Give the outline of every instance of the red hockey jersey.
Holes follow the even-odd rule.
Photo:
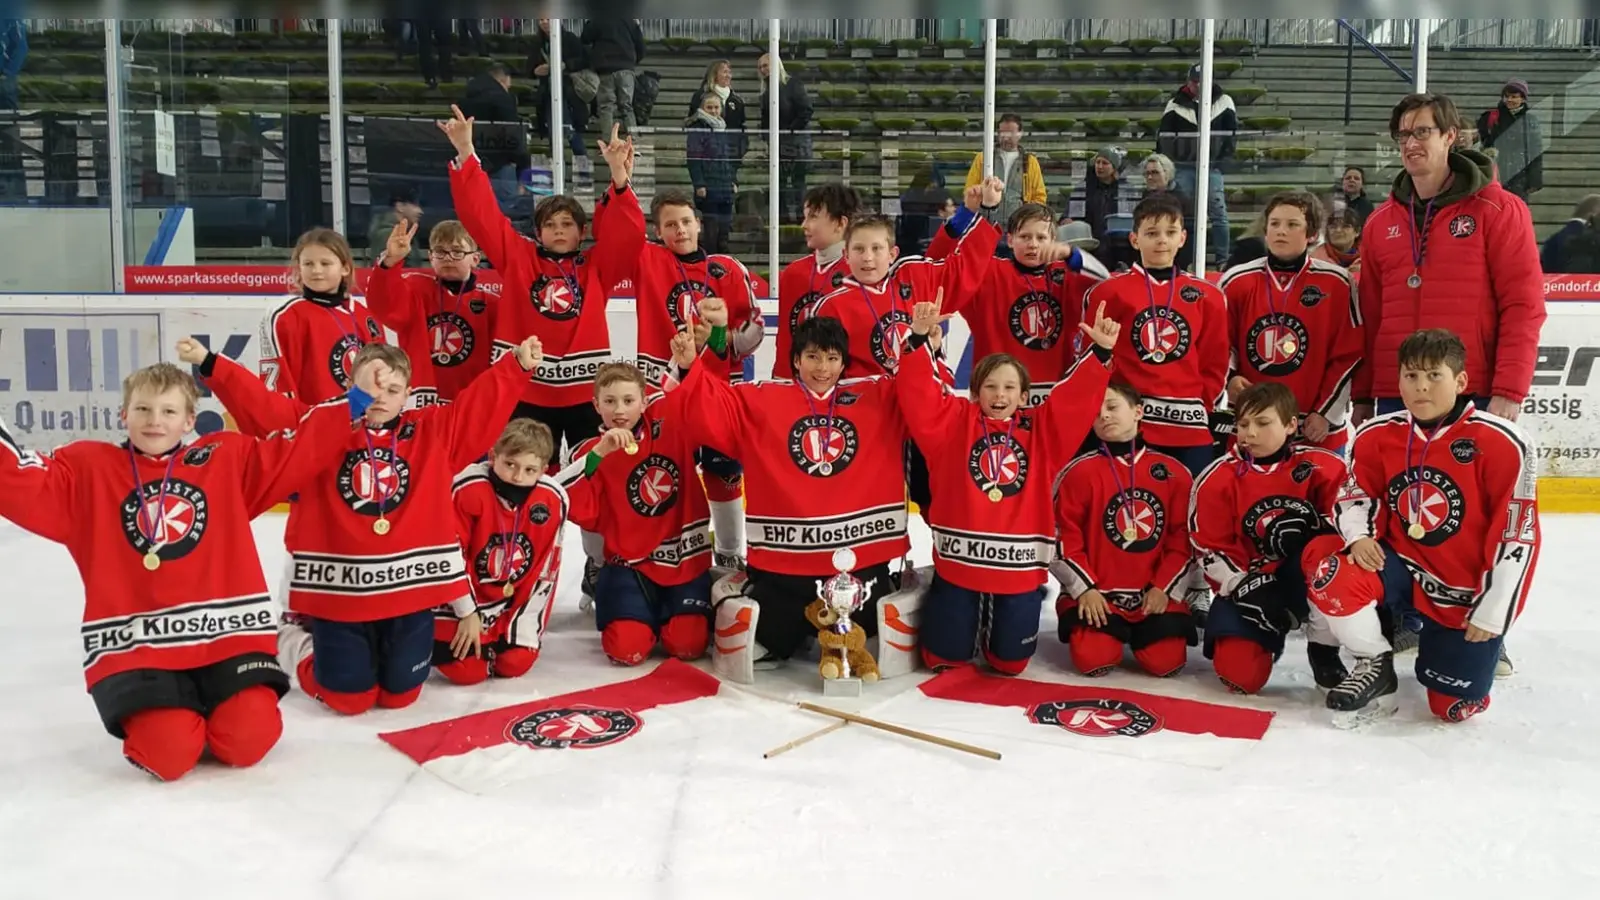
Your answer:
[[[867,286],[847,276],[841,287],[825,296],[807,315],[839,318],[848,333],[851,348],[843,376],[851,378],[894,373],[905,340],[910,336],[911,310],[917,301],[933,302],[943,287],[945,308],[967,303],[985,278],[999,237],[998,232],[982,218],[975,218],[942,261],[919,256],[902,257],[892,264],[886,277],[876,285]]]
[[[36,534],[67,546],[85,584],[82,641],[85,676],[89,688],[110,675],[137,669],[188,670],[247,653],[276,654],[277,618],[258,557],[250,521],[328,468],[352,431],[348,404],[342,398],[317,406],[300,421],[298,432],[285,431],[260,441],[235,432],[216,432],[157,459],[130,450],[127,444],[78,440],[46,455],[21,450],[0,421],[0,515]],[[153,552],[160,566],[152,571],[145,560]],[[246,370],[239,369],[242,378],[262,388]]]
[[[331,471],[301,489],[284,536],[292,564],[288,595],[290,609],[316,618],[350,622],[368,622],[447,605],[469,596],[470,589],[451,501],[453,475],[489,451],[511,415],[530,375],[509,354],[459,395],[455,403],[406,411],[383,428],[361,427],[347,439]],[[233,362],[219,357],[209,383],[229,411],[250,405],[291,406],[294,400],[267,393]]]
[[[1252,383],[1273,382],[1285,385],[1294,394],[1302,416],[1317,412],[1329,421],[1329,435],[1316,445],[1334,451],[1346,446],[1351,379],[1363,353],[1363,331],[1359,305],[1351,276],[1345,268],[1310,257],[1298,272],[1287,276],[1272,269],[1265,257],[1230,269],[1218,283],[1227,300],[1231,375],[1241,375]]]
[[[1081,320],[1084,292],[1109,275],[1098,262],[1084,254],[1086,270],[1073,273],[1063,261],[1036,267],[1027,266],[1010,257],[996,257],[977,291],[965,303],[951,304],[948,293],[943,311],[960,313],[970,329],[973,361],[995,353],[1008,353],[1026,365],[1031,385],[1029,405],[1040,404],[1075,361],[1081,348],[1077,326]],[[953,248],[955,241],[943,228],[928,246],[928,257],[941,259]]]
[[[631,261],[635,264],[628,274],[635,286],[637,335],[637,362],[650,384],[660,384],[671,370],[671,340],[677,333],[693,323],[701,299],[714,296],[723,300],[729,312],[729,340],[734,356],[731,368],[734,381],[742,378],[742,361],[756,350],[764,334],[764,322],[754,295],[750,274],[742,263],[730,256],[699,251],[681,256],[661,244],[651,242]]]
[[[1079,455],[1063,472],[1056,489],[1056,522],[1059,534],[1060,564],[1053,568],[1062,575],[1063,592],[1074,600],[1090,589],[1099,591],[1120,617],[1131,623],[1143,620],[1144,592],[1157,586],[1175,600],[1179,581],[1188,572],[1192,559],[1187,523],[1193,478],[1184,466],[1175,458],[1135,442],[1109,446]]]
[[[490,463],[480,462],[467,466],[456,476],[451,490],[471,587],[471,605],[482,618],[482,643],[487,644],[503,641],[516,645],[538,646],[537,636],[543,632],[559,568],[561,540],[568,515],[567,493],[550,476],[540,478],[521,503],[513,503],[497,493],[490,477]],[[439,609],[436,637],[447,642],[454,637],[457,620],[468,610],[465,605]]]
[[[859,569],[903,556],[909,550],[903,454],[905,432],[891,382],[886,378],[844,379],[820,397],[798,382],[774,381],[727,385],[728,360],[707,347],[680,387],[695,443],[716,446],[744,465],[748,565],[772,573],[825,577],[835,572],[830,558],[835,550],[848,547],[855,552]]]
[[[1228,364],[1228,325],[1223,294],[1210,283],[1179,271],[1172,280],[1158,280],[1138,267],[1093,286],[1084,296],[1084,315],[1092,317],[1103,301],[1107,317],[1121,323],[1123,337],[1114,348],[1118,379],[1126,382],[1143,396],[1144,412],[1141,428],[1144,439],[1156,447],[1184,447],[1210,445],[1209,414],[1223,390]]]
[[[584,476],[584,459],[600,440],[596,437],[585,442],[573,453],[573,463],[560,476],[571,498],[572,520],[584,529],[602,535],[605,560],[623,562],[658,585],[683,585],[709,570],[712,560],[708,505],[703,485],[696,473],[696,451],[699,445],[686,418],[687,393],[679,386],[665,393],[653,392],[635,430],[637,454],[610,453],[592,474]]]
[[[1465,404],[1429,433],[1403,411],[1375,418],[1357,431],[1351,447],[1350,474],[1338,496],[1336,522],[1347,543],[1368,536],[1382,541],[1403,559],[1415,582],[1414,599],[1418,610],[1444,626],[1463,630],[1468,624],[1502,635],[1523,611],[1542,540],[1536,493],[1536,454],[1530,438],[1518,425]],[[1422,525],[1422,537],[1410,537],[1412,524]]]
[[[935,572],[947,582],[969,590],[997,594],[1021,594],[1043,585],[1054,550],[1056,532],[1050,494],[1058,473],[1077,452],[1100,409],[1110,377],[1110,353],[1104,350],[1081,357],[1039,407],[1020,410],[1003,422],[992,419],[974,402],[949,391],[939,378],[925,344],[901,357],[899,373],[894,380],[906,426],[928,463],[932,503],[924,515],[932,533]]]
[[[790,262],[782,271],[779,278],[777,323],[773,377],[793,380],[792,355],[793,331],[818,301],[842,285],[851,272],[843,247],[841,243],[825,252],[820,250]]]
[[[441,281],[430,269],[402,269],[403,261],[391,267],[374,266],[366,286],[365,299],[374,317],[397,335],[398,344],[407,354],[412,365],[411,405],[420,407],[436,402],[450,402],[490,365],[494,320],[501,285],[481,285],[473,275],[460,285]]]
[[[524,402],[547,407],[575,406],[593,401],[593,378],[600,365],[612,359],[606,309],[611,287],[634,265],[646,238],[643,216],[633,189],[608,187],[596,205],[592,225],[594,246],[571,254],[554,254],[521,234],[501,212],[487,176],[474,156],[459,167],[451,163],[450,182],[457,215],[484,253],[501,272],[503,285],[496,315],[492,360],[511,351],[531,333],[542,341],[544,359],[525,391]]]
[[[268,389],[310,406],[344,394],[352,383],[355,356],[365,344],[385,342],[385,335],[379,322],[360,298],[333,299],[320,296],[314,297],[308,295],[293,297],[266,315],[260,325],[259,373]],[[276,405],[286,415],[272,418],[264,409],[255,415],[235,416],[240,431],[258,437],[294,426],[299,418],[293,406]]]
[[[1211,464],[1196,480],[1190,505],[1189,524],[1190,539],[1210,582],[1220,595],[1230,595],[1247,574],[1258,571],[1275,571],[1281,560],[1271,553],[1268,537],[1272,521],[1291,512],[1321,525],[1329,524],[1334,502],[1345,475],[1344,461],[1335,454],[1314,447],[1290,444],[1269,459],[1245,461],[1235,448]]]

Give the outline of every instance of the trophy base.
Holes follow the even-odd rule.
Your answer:
[[[822,695],[828,697],[859,698],[862,694],[862,679],[852,677],[832,679],[824,679],[822,683]]]

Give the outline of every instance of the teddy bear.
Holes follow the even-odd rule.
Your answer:
[[[869,683],[877,681],[880,675],[874,658],[866,649],[866,636],[862,628],[819,596],[805,610],[806,619],[818,629],[818,642],[821,649],[820,674],[823,679],[830,680],[845,677],[855,677]]]

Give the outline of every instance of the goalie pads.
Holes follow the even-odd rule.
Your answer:
[[[933,579],[932,567],[906,570],[898,590],[879,599],[877,610],[878,623],[876,656],[880,679],[884,679],[909,674],[917,668],[920,660],[918,649],[920,624],[920,608]]]
[[[749,579],[744,572],[737,572],[714,580],[711,592],[711,601],[714,611],[714,624],[712,666],[713,672],[718,678],[740,684],[752,684],[754,680],[754,664],[760,651],[755,641],[756,628],[759,615],[759,604],[744,594]]]

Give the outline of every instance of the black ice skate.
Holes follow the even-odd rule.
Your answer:
[[[1307,654],[1315,682],[1319,689],[1328,692],[1338,687],[1348,676],[1348,671],[1340,656],[1339,646],[1322,644],[1307,641]]]
[[[1391,714],[1397,709],[1397,685],[1392,652],[1369,657],[1358,657],[1353,671],[1337,686],[1328,692],[1325,705],[1335,713],[1333,723],[1336,727],[1352,728]]]
[[[593,559],[586,559],[580,587],[581,594],[579,604],[581,611],[588,612],[593,609],[597,578],[601,565]]]

